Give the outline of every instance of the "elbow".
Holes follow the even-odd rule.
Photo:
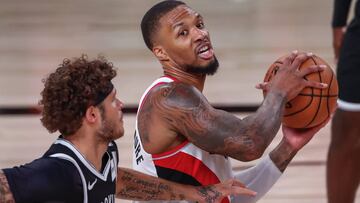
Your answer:
[[[239,160],[244,162],[248,162],[251,161],[256,160],[262,157],[266,149],[266,147],[263,143],[254,141],[255,140],[251,140],[248,145],[245,149],[241,151],[241,155]]]
[[[265,150],[260,149],[256,148],[252,149],[250,149],[242,156],[242,160],[241,161],[247,162],[259,159],[260,158],[261,158],[264,153]]]

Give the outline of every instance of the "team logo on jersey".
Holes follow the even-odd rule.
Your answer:
[[[94,183],[90,183],[90,180],[88,183],[88,189],[89,191],[92,190],[97,181],[97,179],[96,179],[92,182]]]

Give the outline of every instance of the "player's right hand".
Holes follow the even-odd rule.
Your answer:
[[[307,68],[303,68],[299,71],[299,67],[307,60],[312,56],[312,53],[299,53],[296,51],[294,51],[282,61],[282,65],[280,65],[276,75],[274,77],[269,83],[269,91],[276,91],[281,93],[286,96],[288,102],[289,101],[294,98],[306,87],[311,87],[318,88],[322,89],[327,88],[327,84],[307,80],[303,77],[312,73],[324,70],[325,66],[323,65],[313,65]]]

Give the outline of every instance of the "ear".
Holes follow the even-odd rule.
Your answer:
[[[98,109],[93,106],[89,106],[91,107],[88,107],[85,113],[85,117],[86,121],[90,123],[95,123],[99,118],[100,120],[100,118],[99,114]]]
[[[157,57],[159,61],[167,61],[169,60],[168,55],[162,46],[154,46],[152,50],[152,51],[156,57]]]

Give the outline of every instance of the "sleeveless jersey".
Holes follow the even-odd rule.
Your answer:
[[[3,170],[9,182],[10,188],[15,198],[16,202],[24,202],[28,203],[35,202],[61,202],[106,203],[115,202],[116,183],[118,158],[118,151],[115,142],[110,142],[107,151],[103,157],[102,168],[99,173],[92,164],[68,141],[59,137],[53,144],[45,154],[41,158],[22,166]]]
[[[136,117],[136,126],[134,138],[133,163],[133,167],[134,169],[147,174],[183,184],[193,185],[195,186],[215,184],[233,177],[233,174],[229,159],[224,156],[210,153],[199,148],[188,141],[186,141],[172,149],[160,154],[150,154],[145,151],[141,142],[138,127],[138,120]],[[138,111],[138,115],[142,105],[151,89],[157,86],[168,83],[175,82],[172,78],[164,76],[156,80],[147,88],[140,101]],[[229,199],[224,199],[223,202],[229,202]]]

